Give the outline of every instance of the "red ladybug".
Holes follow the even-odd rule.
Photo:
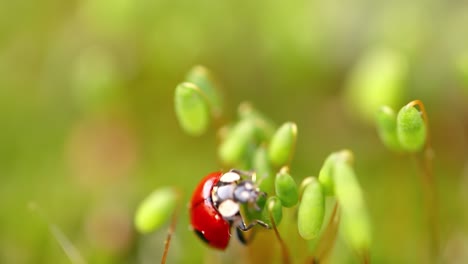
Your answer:
[[[260,191],[253,181],[249,179],[245,180],[241,180],[241,175],[252,176],[248,173],[232,169],[227,173],[215,172],[208,175],[198,184],[192,196],[190,207],[191,224],[193,229],[198,236],[211,247],[223,250],[227,247],[231,236],[230,230],[233,225],[236,229],[237,235],[241,242],[245,244],[246,240],[240,231],[247,231],[257,224],[259,224],[266,228],[270,228],[267,224],[259,220],[253,220],[247,226],[240,212],[240,206],[243,204],[253,205],[257,210],[261,210],[256,203],[259,197],[267,195]]]

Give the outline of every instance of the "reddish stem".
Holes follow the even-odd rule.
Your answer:
[[[315,253],[311,260],[307,262],[315,264],[321,263],[327,258],[334,245],[336,238],[337,233],[340,220],[340,216],[339,207],[338,203],[336,202],[328,223],[326,228],[319,242]]]
[[[283,264],[290,264],[291,262],[288,248],[284,241],[281,237],[276,225],[276,224],[271,211],[269,211],[269,215],[272,225],[272,227],[275,233],[275,235],[279,243],[281,249],[282,261]]]
[[[427,129],[427,139],[422,154],[416,156],[421,170],[421,177],[423,188],[424,201],[428,218],[431,238],[430,242],[431,244],[431,252],[436,255],[439,250],[438,209],[437,198],[435,187],[435,182],[432,167],[433,150],[432,148],[429,130],[429,123],[428,116],[422,101],[418,100],[414,100],[406,105],[410,107],[418,106]]]
[[[166,238],[165,242],[165,246],[162,258],[160,263],[163,264],[167,263],[166,262],[167,256],[169,251],[171,239],[176,227],[180,205],[180,193],[181,192],[177,191],[178,195],[176,204],[177,204],[172,216],[171,221]]]

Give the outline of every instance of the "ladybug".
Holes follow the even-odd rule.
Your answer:
[[[260,191],[256,184],[251,179],[253,174],[233,169],[228,172],[214,172],[209,174],[203,178],[196,188],[191,198],[190,209],[191,225],[195,233],[199,237],[210,246],[217,249],[224,250],[228,245],[231,235],[231,227],[235,227],[239,239],[243,244],[247,243],[241,231],[246,231],[258,224],[266,228],[270,228],[267,224],[260,220],[253,220],[247,225],[242,217],[240,209],[243,204],[253,206],[256,210],[260,210],[256,202],[260,196],[266,196],[266,193]],[[248,176],[251,178],[242,180],[241,175]]]

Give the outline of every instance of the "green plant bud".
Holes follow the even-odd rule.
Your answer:
[[[336,153],[331,153],[326,159],[320,170],[318,178],[318,180],[322,186],[324,194],[330,196],[334,195],[334,191],[333,170],[333,166],[335,162],[337,155]]]
[[[114,104],[123,97],[121,86],[121,82],[120,75],[115,64],[115,58],[105,50],[94,48],[89,48],[91,49],[84,50],[76,60],[74,64],[74,69],[72,77],[73,96],[76,102],[81,109],[87,111],[93,111],[108,107],[110,105]]]
[[[349,163],[342,160],[336,162],[334,169],[335,195],[342,209],[342,222],[343,234],[352,247],[359,251],[368,250],[371,243],[371,226],[366,206],[365,206],[363,194],[355,175],[354,171]]]
[[[298,188],[294,180],[288,172],[288,169],[284,166],[276,176],[275,183],[275,188],[276,194],[281,201],[283,206],[288,208],[293,206],[297,204],[298,200]]]
[[[387,49],[376,49],[365,54],[352,71],[347,84],[346,94],[347,104],[351,113],[354,113],[365,121],[374,122],[375,112],[379,109],[381,105],[388,105],[392,107],[397,107],[401,102],[405,90],[404,86],[408,75],[408,64],[406,59],[403,55],[396,51]]]
[[[255,128],[250,120],[242,120],[234,125],[227,135],[225,139],[220,145],[218,149],[218,154],[220,159],[224,164],[231,165],[235,165],[239,163],[244,161],[244,156],[248,154],[249,148],[249,144],[255,141]]]
[[[386,147],[394,151],[401,151],[402,149],[400,145],[399,140],[397,134],[397,127],[396,129],[397,118],[395,112],[391,108],[387,106],[383,106],[377,113],[376,118],[378,135],[381,140]]]
[[[175,112],[180,125],[185,132],[194,136],[198,136],[204,133],[209,126],[210,120],[209,108],[205,99],[199,88],[195,85],[191,83],[182,83],[177,86],[175,92]]]
[[[257,179],[259,183],[259,187],[263,192],[268,193],[273,193],[274,189],[274,183],[273,170],[269,160],[267,150],[264,146],[261,146],[256,149],[253,159],[253,168],[256,173]]]
[[[310,182],[305,188],[300,203],[298,211],[298,229],[299,233],[304,239],[308,240],[313,239],[317,237],[321,229],[323,223],[325,210],[325,199],[322,188],[320,184],[316,178],[311,177],[312,180]]]
[[[323,188],[324,194],[330,196],[334,195],[334,167],[336,163],[340,161],[345,162],[352,165],[354,161],[353,153],[349,150],[345,149],[340,151],[330,154],[325,161],[319,173],[318,179]]]
[[[426,126],[420,112],[415,107],[411,106],[404,106],[399,112],[397,118],[397,132],[398,138],[402,147],[406,150],[410,152],[416,152],[420,150],[424,147],[426,140]]]
[[[257,136],[260,141],[269,141],[276,131],[276,127],[273,121],[272,121],[255,109],[253,108],[251,104],[247,102],[244,102],[239,105],[238,110],[238,114],[240,119],[250,119],[254,121],[255,126],[257,130]]]
[[[177,194],[176,190],[170,187],[166,187],[153,191],[147,198],[142,201],[137,210],[135,216],[135,226],[138,231],[142,233],[148,233],[153,231],[159,228],[172,216],[177,203],[178,194]]]
[[[292,158],[295,147],[297,136],[297,128],[296,124],[291,122],[287,122],[282,125],[275,133],[272,138],[269,147],[268,152],[270,160],[273,166],[280,167],[286,165]]]
[[[299,199],[300,201],[303,194],[306,187],[312,182],[318,180],[314,177],[311,176],[309,177],[304,178],[299,187]]]
[[[269,197],[262,212],[262,220],[269,225],[272,226],[272,222],[270,217],[270,213],[277,226],[279,225],[282,219],[282,205],[281,201],[278,197],[274,196],[270,196],[272,197]]]
[[[186,81],[193,83],[198,86],[206,97],[213,115],[215,117],[219,117],[222,113],[223,104],[221,95],[218,89],[215,81],[210,71],[206,68],[199,65],[192,68],[188,73],[186,77]]]

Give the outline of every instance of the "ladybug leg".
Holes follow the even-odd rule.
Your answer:
[[[246,171],[235,169],[231,169],[230,172],[232,172],[237,173],[237,174],[246,176],[250,178],[254,178],[255,176],[255,172],[251,171]]]
[[[239,213],[240,222],[236,228],[236,235],[238,239],[242,244],[246,245],[250,243],[253,239],[256,233],[254,229],[248,239],[247,238],[244,233],[252,228],[257,224],[259,224],[266,228],[270,228],[267,224],[262,221],[258,220],[256,220],[252,221],[249,225],[246,225]]]
[[[238,228],[236,228],[236,234],[238,239],[242,244],[246,245],[252,240],[252,236],[251,236],[248,241],[244,234],[242,230]]]
[[[247,225],[245,223],[243,219],[241,217],[241,220],[237,227],[239,229],[244,232],[249,230],[255,226],[257,223],[265,228],[270,229],[270,226],[264,222],[260,220],[257,219],[252,221],[252,222]]]

